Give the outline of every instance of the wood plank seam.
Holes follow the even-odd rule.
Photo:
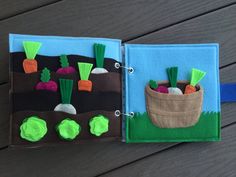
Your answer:
[[[141,34],[131,38],[128,38],[122,41],[122,43],[128,42],[134,40],[141,38],[147,35],[149,35],[153,33],[161,31],[166,29],[180,24],[184,22],[190,21],[190,20],[204,16],[217,11],[222,10],[229,7],[236,5],[236,2],[235,2],[228,4],[221,7],[216,8],[194,16],[190,17],[187,18],[176,22],[162,27],[148,32],[146,33]]]
[[[191,144],[189,143],[183,142],[185,143],[178,143],[174,145],[160,151],[158,151],[143,157],[139,159],[137,159],[134,161],[130,162],[126,164],[124,164],[120,166],[110,170],[97,175],[94,177],[100,177],[104,175],[108,174],[112,172],[120,169],[126,166],[130,165],[134,163],[136,163],[142,160],[150,157],[154,155],[156,155],[165,151],[167,151],[171,149],[172,151],[172,149],[177,147],[186,145],[187,144]],[[221,127],[221,130],[227,128],[236,124],[236,120],[235,122],[233,122],[227,125]]]
[[[34,11],[35,10],[45,7],[56,4],[57,3],[64,1],[65,0],[56,0],[52,2],[46,4],[40,5],[36,7],[25,10],[12,15],[7,16],[2,18],[0,18],[0,22],[5,21],[3,20],[8,20],[9,19],[23,14]]]

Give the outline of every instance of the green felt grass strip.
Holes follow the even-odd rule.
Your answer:
[[[192,71],[192,73],[190,85],[195,86],[201,81],[206,74],[206,72],[193,68]]]
[[[88,80],[89,78],[89,76],[93,66],[93,64],[89,63],[78,62],[78,66],[81,80]]]
[[[170,84],[171,84],[171,87],[177,87],[177,79],[178,71],[178,67],[170,67],[172,68],[167,68],[167,72]]]
[[[69,64],[68,60],[67,55],[61,55],[60,58],[61,67],[64,68],[69,66]]]
[[[28,41],[23,41],[23,45],[26,55],[27,59],[35,59],[35,57],[39,50],[42,44],[38,42]]]
[[[50,79],[50,70],[49,69],[45,67],[42,71],[40,80],[43,82],[48,82]]]
[[[60,87],[61,97],[63,105],[64,104],[70,104],[71,100],[71,96],[73,87],[73,80],[65,79],[59,79]]]
[[[101,68],[103,68],[104,64],[105,48],[106,46],[102,44],[94,44],[94,49],[96,61],[96,67]]]

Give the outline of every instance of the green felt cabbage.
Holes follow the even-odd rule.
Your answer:
[[[81,130],[81,129],[80,125],[73,120],[72,120],[68,118],[67,118],[60,122],[61,123],[57,126],[57,130],[59,133],[60,137],[67,140],[71,140],[75,139],[78,134],[79,136],[79,134]]]
[[[38,42],[28,41],[23,41],[23,45],[26,55],[27,59],[35,59],[35,57],[39,50],[42,44]]]
[[[78,66],[81,80],[88,80],[91,70],[93,66],[93,64],[89,63],[78,62]]]
[[[206,72],[193,68],[192,70],[192,74],[191,78],[190,85],[195,86],[201,81],[206,74]]]
[[[101,136],[101,135],[109,130],[109,119],[102,115],[99,115],[94,117],[90,120],[89,124],[90,128],[91,135],[92,134],[96,136]]]

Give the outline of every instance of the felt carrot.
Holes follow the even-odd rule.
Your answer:
[[[93,66],[94,65],[90,63],[86,63],[78,62],[78,66],[81,80],[78,81],[78,90],[82,91],[86,91],[91,92],[92,90],[92,81],[88,80],[89,78],[90,73]]]
[[[168,93],[173,94],[181,95],[183,94],[181,90],[178,88],[177,87],[177,79],[178,71],[178,67],[169,67],[171,68],[167,68],[167,72],[169,80],[171,87],[168,87]]]
[[[190,84],[185,87],[185,91],[184,94],[190,94],[196,92],[196,87],[195,87],[203,78],[206,74],[206,72],[193,68],[192,71]]]
[[[60,58],[61,68],[59,68],[56,72],[56,73],[65,75],[66,74],[71,74],[76,72],[74,71],[76,71],[74,67],[70,66],[69,65],[68,59],[66,55],[61,55]]]
[[[45,67],[42,71],[40,80],[42,81],[40,82],[36,85],[36,90],[47,90],[56,92],[58,87],[56,82],[51,80],[50,79],[50,70]]]
[[[35,57],[39,50],[41,46],[41,43],[37,42],[29,41],[23,41],[23,45],[26,55],[26,59],[24,59],[23,64],[23,68],[25,72],[26,73],[30,73],[37,72],[38,67],[37,60],[35,60]]]
[[[102,44],[94,44],[94,50],[96,61],[96,66],[92,71],[91,73],[96,74],[108,73],[108,71],[104,68],[102,67],[104,67],[104,63],[105,49],[106,46]]]

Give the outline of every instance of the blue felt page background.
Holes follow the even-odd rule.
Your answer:
[[[9,37],[10,48],[10,52],[22,52],[24,51],[22,43],[24,41],[31,41],[40,42],[42,43],[42,47],[40,49],[38,54],[42,55],[51,56],[58,56],[62,54],[67,54],[67,55],[71,54],[80,55],[88,57],[94,57],[93,44],[96,43],[100,43],[106,45],[105,57],[114,59],[120,62],[122,61],[121,52],[121,40],[115,39],[100,38],[76,37],[49,36],[30,35],[10,34]]]
[[[202,44],[170,45],[144,45],[126,44],[125,47],[125,63],[128,68],[130,66],[134,68],[134,71],[131,75],[126,72],[125,76],[126,80],[126,112],[137,112],[141,113],[146,112],[145,101],[144,89],[146,85],[150,79],[161,81],[162,80],[168,80],[166,70],[166,68],[174,66],[179,66],[178,76],[178,80],[190,80],[191,72],[191,68],[196,68],[207,72],[206,76],[203,79],[200,83],[204,89],[204,94],[203,111],[209,111],[220,112],[219,77],[219,69],[218,52],[219,48],[218,44]]]

